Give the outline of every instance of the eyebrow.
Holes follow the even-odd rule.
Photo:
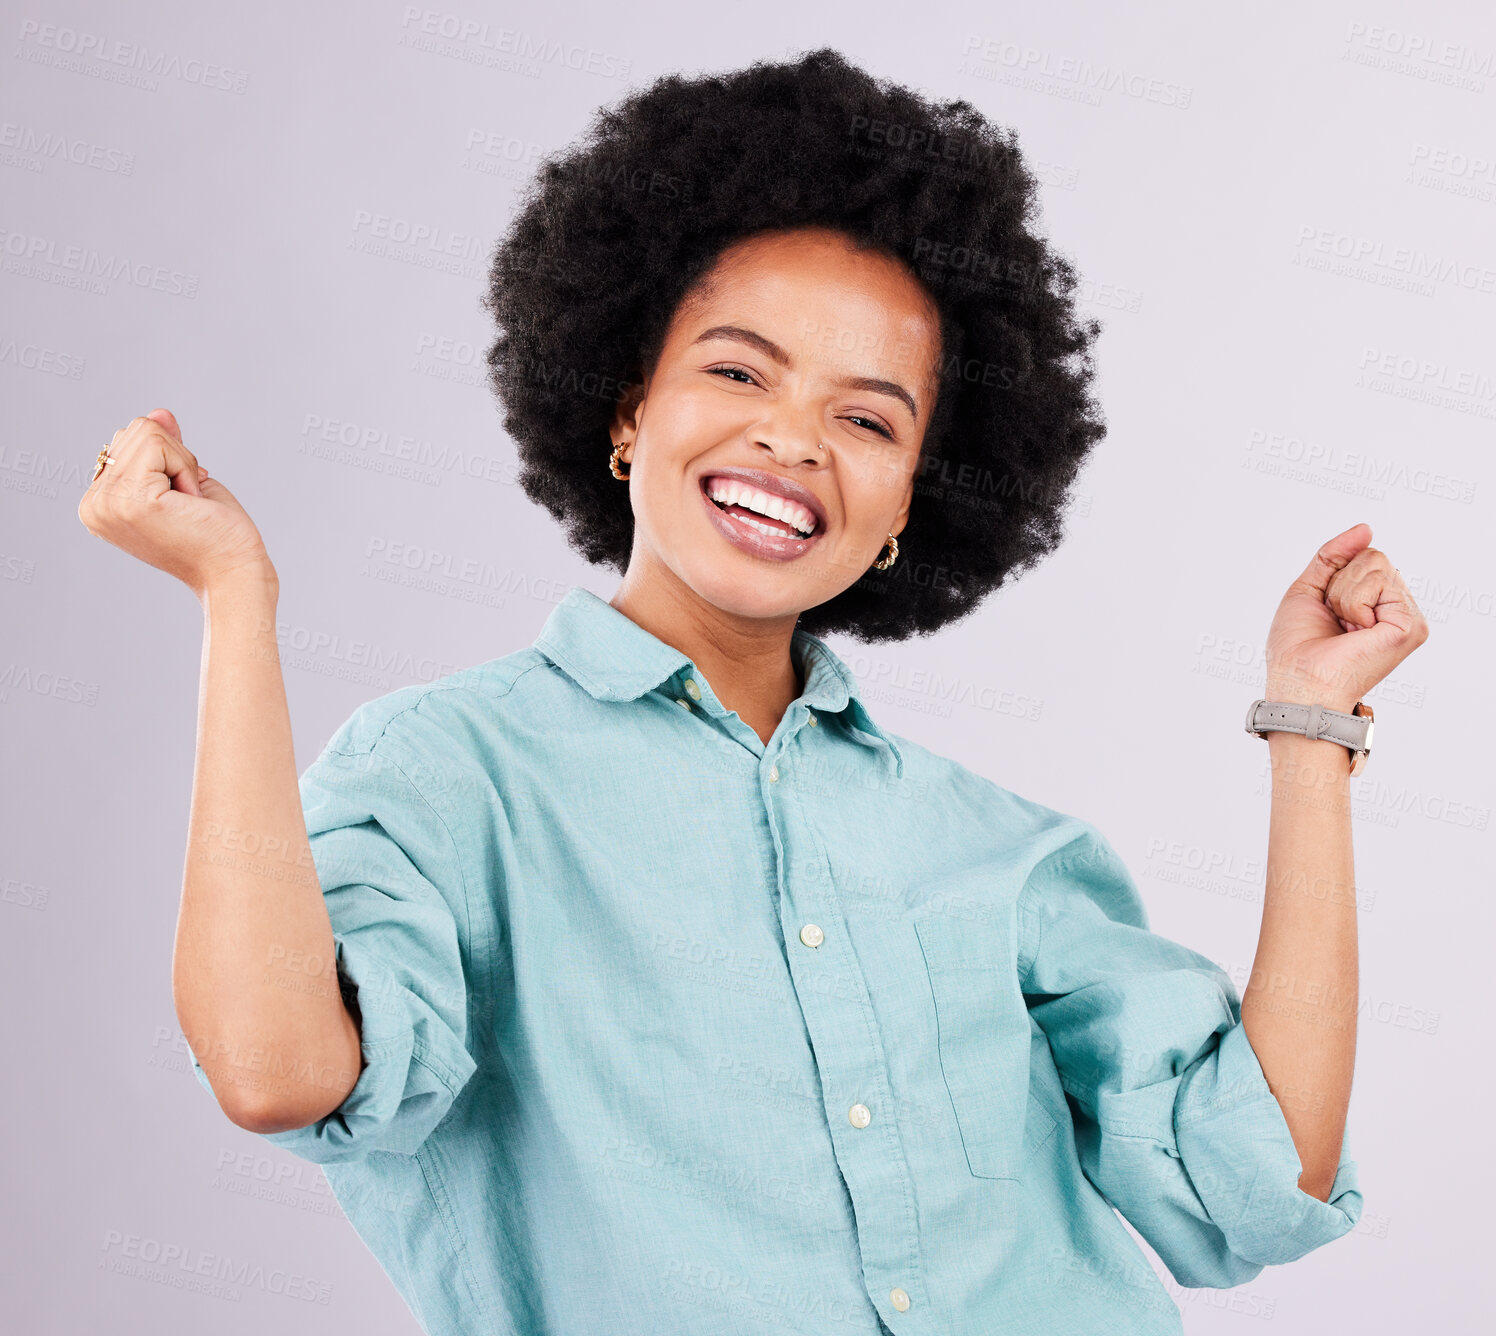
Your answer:
[[[790,355],[774,342],[752,330],[734,325],[718,325],[705,330],[692,341],[693,345],[714,339],[725,339],[745,343],[757,349],[782,366],[789,366]],[[874,377],[851,376],[838,379],[835,383],[838,387],[857,389],[883,394],[896,398],[906,406],[914,419],[918,421],[918,409],[915,399],[906,389],[894,382]]]

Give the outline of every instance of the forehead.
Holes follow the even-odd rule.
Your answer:
[[[727,246],[682,303],[674,322],[676,337],[689,341],[697,331],[730,315],[737,324],[752,319],[754,328],[799,357],[845,369],[901,367],[906,375],[933,379],[940,327],[938,308],[918,278],[896,257],[876,249],[859,247],[847,236],[829,229],[810,228],[753,235]]]

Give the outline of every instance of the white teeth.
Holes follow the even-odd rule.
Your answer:
[[[707,490],[709,498],[727,507],[734,504],[753,510],[770,518],[781,519],[806,536],[814,531],[817,521],[812,512],[797,503],[736,481],[716,480],[709,483]],[[783,536],[782,531],[739,517],[741,521],[772,535]]]
[[[733,516],[740,522],[771,536],[782,537],[786,536],[782,530],[772,528],[765,524],[740,516]]]

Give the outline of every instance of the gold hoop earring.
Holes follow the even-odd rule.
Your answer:
[[[896,561],[898,554],[898,543],[894,534],[888,533],[888,542],[890,549],[888,556],[882,558],[874,563],[874,567],[881,570],[889,568]]]
[[[621,472],[619,468],[621,452],[632,442],[624,441],[613,449],[609,462],[611,471],[614,477],[621,480],[628,480],[630,473]]]

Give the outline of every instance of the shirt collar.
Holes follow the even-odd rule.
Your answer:
[[[701,677],[690,657],[654,636],[590,590],[576,584],[552,610],[533,645],[597,700],[620,701],[637,699],[686,668]],[[893,774],[903,777],[905,761],[894,737],[874,721],[861,698],[854,675],[823,639],[797,628],[791,642],[805,673],[804,686],[798,700],[822,713],[842,716],[854,736],[873,748],[885,747]]]

